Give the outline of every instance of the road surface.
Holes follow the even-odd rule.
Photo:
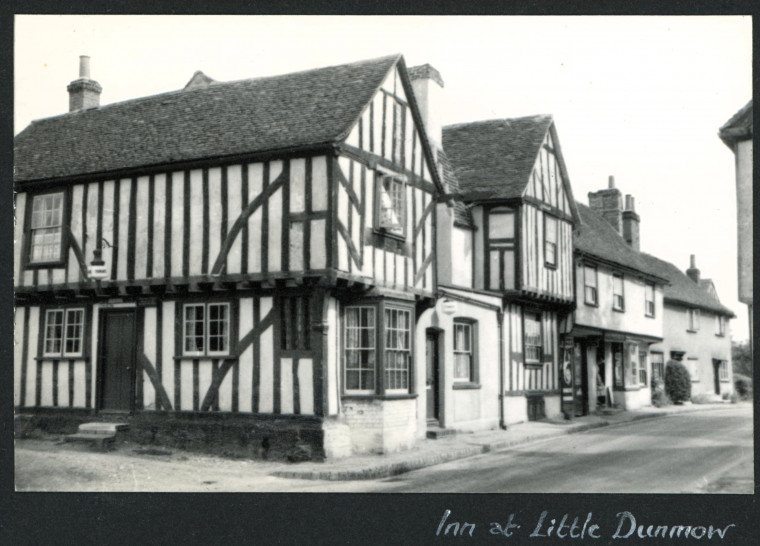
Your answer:
[[[427,492],[644,493],[753,493],[753,466],[752,405],[742,404],[728,409],[684,413],[565,436],[431,467],[383,480],[335,482],[275,478],[269,475],[280,463],[229,459],[178,452],[168,455],[136,453],[134,448],[105,454],[90,451],[84,446],[56,445],[49,441],[25,440],[17,442],[15,453],[16,490],[33,491],[199,491],[356,492]]]

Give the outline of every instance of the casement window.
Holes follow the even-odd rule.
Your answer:
[[[400,164],[403,162],[403,156],[405,133],[405,105],[395,98],[392,99],[393,108],[393,149],[392,159],[395,163]]]
[[[654,380],[659,380],[664,381],[664,357],[663,353],[657,352],[651,352],[650,359],[652,367],[652,375]]]
[[[228,303],[195,303],[193,304],[185,304],[183,308],[183,354],[187,356],[220,356],[229,354],[230,308]]]
[[[611,345],[613,357],[613,368],[614,386],[621,389],[624,385],[624,366],[623,362],[624,352],[624,347],[622,343],[612,343]]]
[[[539,314],[525,313],[523,322],[524,332],[524,361],[526,365],[541,365],[543,343],[541,323],[541,317]]]
[[[688,323],[688,327],[687,331],[691,332],[695,332],[699,330],[699,321],[700,313],[699,309],[688,309],[687,312]]]
[[[617,311],[624,311],[625,307],[624,294],[624,280],[622,274],[613,274],[612,282],[613,290],[613,309]]]
[[[557,251],[558,229],[558,220],[554,217],[544,214],[544,247],[545,265],[551,267],[557,267]]]
[[[393,308],[384,308],[385,332],[385,392],[408,392],[409,384],[411,353],[411,314],[409,310]]]
[[[65,196],[63,192],[58,192],[33,196],[32,209],[30,225],[28,264],[42,264],[61,261],[63,254],[63,229]]]
[[[487,246],[488,250],[488,288],[494,290],[507,290],[514,289],[516,284],[515,277],[515,213],[512,209],[500,208],[490,209],[488,216]]]
[[[476,341],[476,322],[470,319],[454,318],[454,382],[468,382],[473,383],[477,382]]]
[[[728,364],[726,360],[721,360],[718,366],[719,378],[720,381],[728,382],[729,380]]]
[[[280,340],[281,349],[285,351],[302,350],[311,350],[310,337],[310,315],[309,300],[308,296],[289,296],[281,298],[280,305],[280,315],[281,319]]]
[[[51,309],[46,311],[43,347],[43,357],[65,357],[82,356],[83,348],[84,320],[84,308],[74,308],[72,309]]]
[[[715,335],[721,337],[725,336],[726,324],[725,317],[721,315],[716,315],[716,330]]]
[[[595,266],[588,265],[584,265],[584,300],[587,305],[598,305],[598,287],[597,270]]]
[[[377,195],[376,228],[390,234],[402,237],[405,236],[406,212],[406,186],[404,177],[399,174],[377,173]]]
[[[645,286],[645,315],[649,317],[655,317],[655,287],[653,283],[647,283]]]
[[[382,372],[383,388],[384,393],[408,393],[410,389],[411,360],[412,352],[412,309],[394,307],[382,303],[374,305],[360,305],[346,307],[344,317],[344,391],[348,394],[382,394],[377,383],[378,371]],[[384,322],[381,331],[377,322],[380,316]],[[377,369],[378,364],[382,365],[382,370]],[[384,335],[378,336],[379,331]]]
[[[692,382],[700,382],[700,369],[699,362],[697,357],[687,357],[687,368],[689,372]]]

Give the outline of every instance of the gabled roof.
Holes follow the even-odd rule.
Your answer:
[[[401,59],[400,54],[371,60],[270,77],[228,82],[202,82],[206,77],[194,76],[187,89],[112,104],[35,121],[15,137],[14,181],[23,181],[97,173],[175,162],[314,146],[343,140],[389,72]]]
[[[443,146],[453,165],[463,193],[472,198],[485,199],[508,199],[522,196],[528,184],[540,148],[553,122],[551,115],[537,115],[520,118],[491,120],[451,125],[443,128]]]
[[[719,130],[719,136],[728,147],[733,148],[733,144],[737,141],[751,139],[753,138],[753,112],[752,99],[747,104],[729,119]]]
[[[441,177],[445,190],[446,194],[456,195],[460,193],[460,185],[448,158],[444,150],[438,150],[438,155],[437,159],[441,169]],[[474,225],[473,219],[469,209],[460,199],[455,197],[452,203],[454,215],[454,225],[472,228]]]
[[[670,284],[664,288],[664,300],[692,307],[704,309],[733,318],[735,314],[728,308],[721,304],[717,297],[706,287],[706,283],[696,283],[675,265],[643,252],[641,255],[648,264],[651,269],[669,280]]]
[[[660,284],[667,284],[667,279],[658,268],[653,267],[642,255],[631,247],[612,225],[601,216],[585,205],[577,202],[577,206],[581,221],[576,230],[574,238],[574,248],[579,253],[620,267],[624,269],[633,270]]]

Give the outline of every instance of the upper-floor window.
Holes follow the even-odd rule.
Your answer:
[[[645,286],[645,315],[649,317],[655,317],[655,288],[653,283],[647,283]]]
[[[281,322],[280,337],[281,349],[285,351],[292,350],[310,350],[310,317],[309,300],[307,296],[290,296],[281,298]]]
[[[404,178],[400,175],[384,173],[378,173],[377,182],[377,220],[376,227],[388,233],[402,237],[405,235],[406,201],[406,191]]]
[[[515,214],[513,210],[504,208],[490,209],[488,216],[488,239],[487,243],[488,251],[488,288],[495,290],[515,289]]]
[[[720,315],[716,315],[716,330],[715,334],[718,336],[725,336],[726,328],[726,321],[724,316]]]
[[[33,200],[30,229],[29,263],[38,264],[61,261],[62,257],[64,196],[64,192],[57,192],[34,196]]]
[[[476,350],[474,337],[476,325],[474,321],[466,319],[454,319],[454,382],[476,382]]]
[[[624,287],[623,276],[620,274],[613,274],[613,309],[619,311],[624,311],[625,308],[624,303]]]
[[[524,360],[526,365],[537,365],[541,363],[543,344],[541,322],[541,318],[540,314],[524,313]]]
[[[183,354],[187,356],[217,356],[229,354],[230,311],[228,303],[195,303],[183,305]]]
[[[74,308],[72,309],[51,309],[46,311],[43,347],[43,357],[60,357],[81,356],[83,348],[84,318],[84,308]]]
[[[557,263],[557,250],[558,228],[558,222],[556,218],[545,214],[544,217],[545,221],[544,228],[544,245],[545,265],[552,267],[556,267]]]
[[[699,330],[699,321],[700,313],[699,309],[690,309],[687,311],[688,319],[688,331],[695,332]]]
[[[584,293],[585,303],[591,305],[598,305],[597,275],[597,271],[596,267],[589,265],[584,265]]]

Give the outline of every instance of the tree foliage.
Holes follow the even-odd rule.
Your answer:
[[[751,378],[753,377],[753,368],[749,344],[748,340],[743,342],[732,342],[732,364],[734,373],[738,373]]]
[[[665,371],[665,390],[668,396],[673,403],[679,404],[690,399],[691,395],[691,379],[688,371],[683,364],[674,360],[670,360],[667,364]]]

